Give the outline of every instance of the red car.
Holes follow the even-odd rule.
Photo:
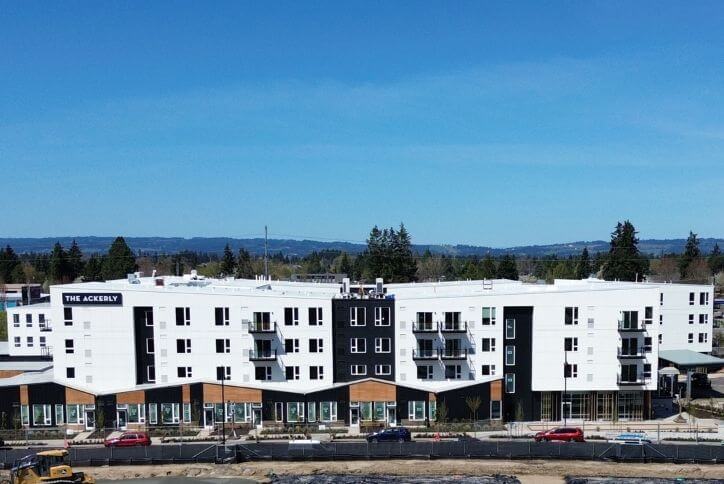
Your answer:
[[[142,432],[128,431],[115,438],[106,439],[104,442],[104,447],[122,447],[143,446],[147,446],[151,445],[151,440],[147,432]]]
[[[557,428],[535,434],[534,439],[537,442],[545,441],[584,442],[584,435],[582,430],[579,428],[560,427],[562,428]]]

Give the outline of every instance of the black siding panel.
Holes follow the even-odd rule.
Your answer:
[[[472,417],[470,409],[466,402],[467,397],[474,397],[479,396],[481,399],[481,404],[477,412],[477,418],[481,420],[490,419],[490,383],[487,382],[453,390],[437,393],[438,406],[444,401],[448,411],[448,420],[463,419],[471,419]]]
[[[504,325],[503,343],[502,347],[505,355],[505,345],[515,345],[515,365],[505,365],[504,359],[503,402],[503,420],[508,421],[516,421],[516,414],[520,409],[524,421],[537,420],[536,415],[540,415],[540,406],[539,395],[535,399],[532,390],[532,341],[533,307],[504,307],[504,324],[506,319],[516,319],[515,339],[505,339],[505,326]],[[515,374],[515,393],[506,393],[505,382],[505,376],[508,372]]]
[[[170,387],[166,387],[146,390],[145,395],[146,403],[182,403],[182,386],[172,386]]]
[[[49,404],[53,405],[52,418],[52,425],[57,425],[54,406],[57,404],[65,404],[65,387],[55,383],[45,383],[41,384],[34,384],[28,385],[28,396],[30,407],[30,425],[34,426],[33,422],[32,405],[35,404]]]
[[[19,386],[9,386],[7,387],[0,387],[0,428],[7,429],[15,428],[15,420],[20,420],[20,390]]]
[[[134,336],[136,363],[136,372],[137,384],[144,384],[148,383],[147,366],[151,365],[155,365],[155,354],[147,354],[146,341],[147,338],[154,338],[154,326],[146,326],[146,315],[148,312],[148,317],[153,319],[153,307],[134,307]]]

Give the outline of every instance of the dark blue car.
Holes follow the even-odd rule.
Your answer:
[[[407,442],[411,441],[411,433],[406,427],[396,427],[394,428],[387,428],[371,434],[366,437],[367,441],[372,443],[381,442]]]

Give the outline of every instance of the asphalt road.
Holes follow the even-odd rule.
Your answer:
[[[112,484],[122,482],[128,482],[136,484],[257,484],[257,481],[241,478],[214,478],[192,477],[160,477],[156,478],[144,478],[120,480],[106,480],[100,479],[96,482],[100,484]]]

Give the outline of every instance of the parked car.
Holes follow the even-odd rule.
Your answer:
[[[104,446],[109,447],[122,447],[143,446],[147,446],[151,445],[151,440],[147,432],[128,431],[115,438],[109,438],[104,441]]]
[[[631,445],[635,445],[652,444],[651,440],[643,433],[622,433],[614,438],[613,442],[623,444]]]
[[[411,441],[411,433],[406,427],[395,427],[393,428],[387,428],[371,434],[366,437],[367,441],[372,443],[389,441],[403,442],[407,442]]]
[[[708,377],[708,375],[704,373],[692,373],[691,378],[692,386],[696,388],[703,389],[707,389],[711,388],[711,382]]]
[[[583,432],[580,428],[566,427],[561,427],[545,431],[539,432],[535,434],[534,439],[536,442],[547,441],[584,442],[584,436]]]

